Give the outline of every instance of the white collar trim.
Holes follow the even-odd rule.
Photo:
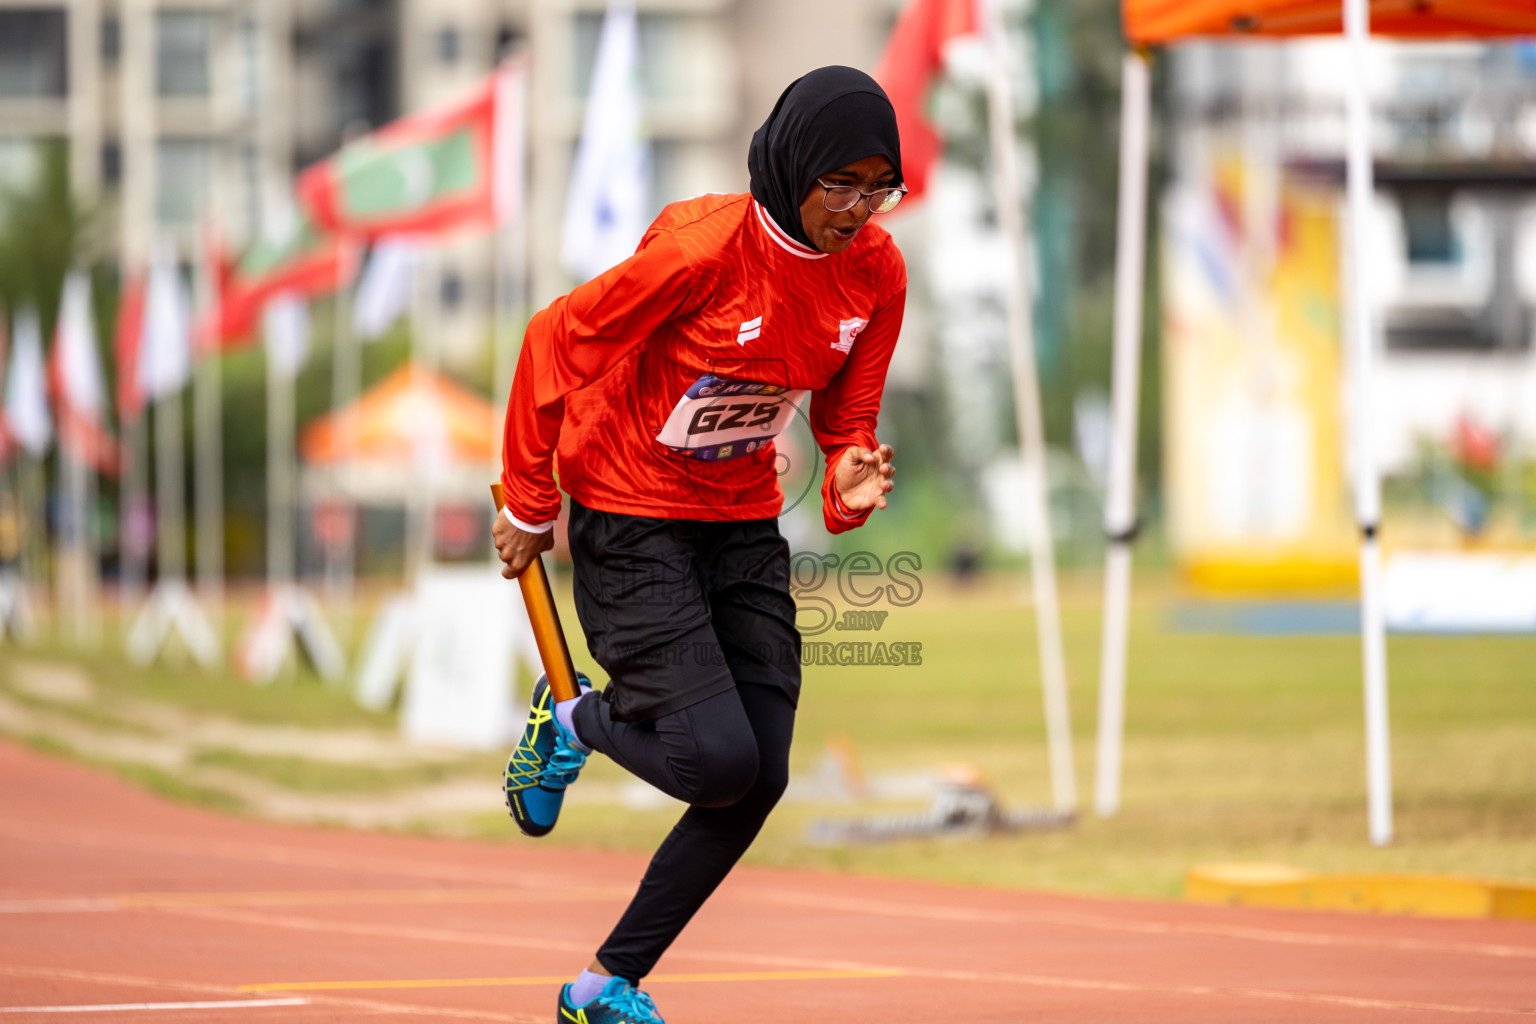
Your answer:
[[[809,248],[784,232],[762,206],[754,198],[753,205],[758,219],[774,242],[787,251],[803,259],[820,259],[829,254]]]

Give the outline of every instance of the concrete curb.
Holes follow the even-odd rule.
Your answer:
[[[1536,920],[1536,884],[1439,876],[1393,875],[1315,875],[1280,864],[1212,864],[1194,866],[1185,875],[1185,898],[1195,902],[1236,906],[1329,910],[1463,918]]]

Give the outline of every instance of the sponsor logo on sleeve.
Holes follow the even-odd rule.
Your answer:
[[[846,354],[850,352],[854,342],[860,333],[868,323],[867,319],[856,317],[840,321],[839,326],[839,340],[830,347]]]

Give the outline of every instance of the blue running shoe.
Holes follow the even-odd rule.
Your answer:
[[[574,782],[588,755],[577,745],[573,734],[556,720],[547,679],[541,674],[532,691],[529,715],[524,734],[508,761],[504,777],[506,801],[510,813],[523,833],[536,838],[548,834],[557,822],[566,787]],[[587,677],[577,674],[584,693],[589,687]]]
[[[581,1006],[575,1006],[568,1000],[572,985],[566,984],[561,991],[558,1006],[558,1024],[665,1024],[651,998],[621,977],[612,977],[599,994]]]

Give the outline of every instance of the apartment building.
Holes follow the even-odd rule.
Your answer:
[[[190,246],[198,219],[211,211],[236,246],[257,234],[267,209],[299,169],[326,156],[351,134],[445,101],[477,83],[502,55],[517,49],[529,54],[529,190],[523,263],[512,261],[511,272],[532,284],[502,283],[537,306],[570,287],[556,251],[568,182],[603,15],[603,0],[20,0],[0,0],[0,181],[21,181],[39,165],[39,144],[52,140],[67,142],[74,189],[99,205],[114,226],[122,260],[140,263],[156,237],[170,235]],[[829,8],[804,0],[638,0],[642,82],[653,155],[652,206],[703,191],[745,189],[747,140],[788,81],[809,68],[835,62],[872,67],[900,0],[857,0]],[[469,361],[484,351],[494,290],[490,240],[466,236],[445,246],[431,266],[437,283],[428,291],[445,359]]]

